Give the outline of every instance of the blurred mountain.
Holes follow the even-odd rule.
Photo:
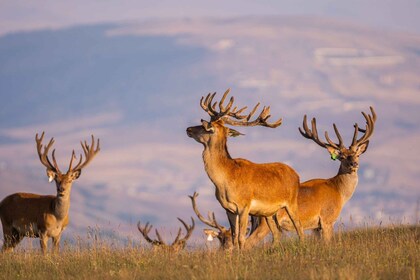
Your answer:
[[[54,194],[54,187],[47,184],[44,169],[38,161],[33,138],[36,132],[46,131],[46,137],[55,137],[58,160],[64,167],[68,162],[72,149],[81,150],[78,143],[93,134],[102,140],[102,151],[73,186],[70,234],[86,232],[87,227],[96,225],[124,235],[129,233],[138,238],[135,225],[139,219],[167,229],[178,227],[176,216],[186,218],[193,215],[187,195],[199,190],[199,204],[202,211],[213,210],[223,222],[223,212],[214,197],[214,188],[204,171],[201,155],[202,147],[185,135],[185,128],[209,117],[198,107],[201,96],[216,90],[220,95],[230,87],[237,106],[271,105],[273,120],[283,116],[284,124],[277,129],[257,128],[239,128],[246,136],[228,141],[232,156],[246,158],[256,162],[282,161],[292,165],[301,175],[302,181],[317,177],[326,178],[336,175],[339,163],[330,161],[326,151],[300,136],[297,130],[304,114],[317,118],[319,131],[332,131],[332,122],[336,123],[348,144],[351,140],[354,122],[364,123],[361,111],[368,112],[370,105],[377,110],[378,120],[368,151],[362,156],[359,184],[353,199],[348,202],[342,214],[343,222],[363,222],[365,218],[386,222],[414,222],[419,197],[420,163],[416,152],[420,137],[419,116],[420,94],[420,35],[373,30],[359,25],[321,18],[291,17],[243,17],[228,19],[203,19],[161,20],[122,24],[107,24],[9,34],[0,38],[0,198],[17,191]]]

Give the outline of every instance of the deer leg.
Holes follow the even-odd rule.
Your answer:
[[[317,240],[321,240],[321,233],[322,229],[318,228],[312,230],[313,234]]]
[[[247,249],[251,248],[258,244],[259,242],[265,238],[270,231],[270,229],[265,218],[259,217],[258,216],[259,222],[259,223],[255,230],[254,230],[248,238],[246,242],[245,247]]]
[[[2,252],[11,252],[13,251],[13,247],[11,247],[12,237],[12,235],[11,228],[8,227],[3,224],[3,234],[4,240],[2,248]]]
[[[41,249],[44,255],[47,253],[48,243],[48,237],[46,233],[40,233],[40,243]]]
[[[232,242],[233,246],[237,246],[239,244],[238,239],[238,232],[239,228],[237,224],[238,222],[238,215],[233,213],[229,211],[226,211],[228,219],[230,226],[232,237]]]
[[[322,238],[325,243],[330,243],[331,240],[333,236],[333,224],[326,224],[321,222],[322,228]]]
[[[275,219],[274,221],[273,217],[266,217],[265,219],[268,226],[272,234],[273,240],[272,238],[272,243],[275,244],[279,242],[280,241],[281,233],[279,229],[276,224]]]
[[[52,237],[53,247],[54,254],[55,252],[56,254],[59,253],[59,245],[61,237],[61,232],[60,234],[54,237]]]
[[[238,216],[239,220],[239,236],[238,234],[239,247],[240,249],[244,249],[244,247],[246,240],[246,236],[248,224],[249,214],[249,208],[245,208]]]
[[[313,234],[318,241],[321,240],[322,224],[321,219],[320,217],[319,222],[318,228],[316,228],[312,230]]]
[[[292,206],[290,205],[285,207],[285,209],[298,235],[300,240],[303,241],[304,239],[304,235],[303,228],[297,214],[297,203]]]
[[[14,248],[18,245],[23,238],[25,236],[23,236],[15,229],[11,227],[4,227],[3,229],[4,239],[4,243],[2,249],[3,252],[13,252]]]

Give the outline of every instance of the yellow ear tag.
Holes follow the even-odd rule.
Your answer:
[[[331,159],[334,160],[338,159],[339,156],[337,154],[333,153],[331,155]]]

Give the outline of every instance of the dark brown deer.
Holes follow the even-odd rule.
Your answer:
[[[90,146],[85,142],[81,144],[85,157],[84,162],[81,154],[78,163],[73,168],[73,160],[76,158],[74,150],[66,173],[62,173],[59,168],[55,158],[55,150],[52,151],[52,163],[47,155],[54,142],[53,137],[50,141],[44,148],[42,143],[44,135],[44,131],[39,139],[36,134],[36,146],[39,158],[41,162],[47,169],[47,175],[50,182],[55,181],[57,194],[55,196],[51,195],[41,195],[29,193],[16,193],[8,196],[0,202],[0,217],[3,227],[4,243],[1,251],[13,251],[14,247],[25,237],[40,238],[41,250],[46,254],[48,238],[52,238],[54,251],[58,253],[61,234],[68,224],[69,220],[70,194],[73,181],[79,178],[82,169],[86,167],[100,150],[99,143],[99,138],[95,148],[95,141],[92,134],[92,142]]]

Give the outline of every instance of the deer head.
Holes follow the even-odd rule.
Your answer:
[[[157,248],[161,248],[169,250],[178,251],[184,249],[186,245],[187,240],[190,238],[195,227],[195,223],[193,218],[191,217],[192,222],[191,226],[187,225],[181,218],[176,218],[182,223],[186,230],[186,235],[182,238],[181,237],[182,230],[180,226],[178,233],[175,239],[172,244],[168,245],[162,238],[157,229],[155,231],[158,240],[149,238],[149,233],[153,226],[147,222],[143,228],[141,224],[140,220],[137,225],[139,232],[142,234],[146,241],[153,245],[153,247]]]
[[[191,196],[189,196],[191,200],[193,209],[200,221],[209,226],[213,229],[204,229],[204,233],[206,234],[208,241],[212,241],[216,237],[219,241],[222,249],[229,249],[233,247],[232,240],[232,235],[231,230],[224,227],[219,224],[216,219],[214,212],[208,212],[208,219],[204,218],[199,211],[196,204],[196,198],[199,194],[196,192]]]
[[[205,99],[204,96],[201,98],[200,105],[204,111],[208,113],[210,117],[210,122],[203,120],[201,120],[202,125],[187,128],[187,135],[205,146],[216,145],[221,141],[221,142],[228,137],[235,137],[243,134],[231,128],[225,127],[225,124],[233,126],[264,126],[274,128],[282,124],[282,118],[273,123],[268,123],[267,121],[270,116],[270,107],[264,107],[258,117],[252,121],[250,120],[258,108],[260,104],[259,102],[248,115],[241,115],[248,107],[244,107],[240,109],[236,107],[232,108],[234,101],[234,97],[231,97],[230,100],[226,106],[223,104],[231,89],[228,89],[224,94],[218,105],[220,111],[216,111],[217,102],[212,103],[216,93],[208,94]]]
[[[366,121],[366,125],[364,129],[360,128],[357,123],[354,126],[354,133],[351,145],[347,149],[345,146],[342,138],[335,124],[332,125],[339,142],[338,144],[329,139],[328,132],[325,132],[325,138],[328,142],[323,142],[319,139],[316,124],[316,120],[314,117],[311,123],[312,127],[310,130],[307,124],[307,117],[305,114],[303,121],[303,131],[299,126],[299,131],[304,137],[312,140],[320,146],[327,149],[330,154],[332,159],[334,160],[338,159],[341,163],[340,170],[341,173],[350,173],[357,172],[359,165],[359,156],[365,152],[368,148],[369,140],[373,133],[376,120],[376,114],[373,108],[371,106],[370,108],[372,115],[368,115],[362,111],[362,114]],[[364,133],[358,140],[358,132]]]
[[[54,143],[54,137],[49,142],[44,148],[42,143],[44,136],[44,131],[39,138],[37,133],[35,138],[38,155],[41,162],[47,169],[46,170],[49,182],[55,181],[57,189],[57,195],[62,196],[69,194],[71,187],[73,181],[79,178],[81,174],[82,169],[87,166],[90,162],[100,150],[99,139],[97,140],[96,149],[95,144],[94,136],[92,134],[92,142],[90,146],[85,142],[80,142],[85,155],[85,161],[81,155],[78,163],[73,168],[73,160],[76,158],[74,150],[73,150],[71,158],[68,169],[66,173],[62,173],[59,168],[55,156],[55,148],[52,152],[52,163],[48,156],[48,152]]]

